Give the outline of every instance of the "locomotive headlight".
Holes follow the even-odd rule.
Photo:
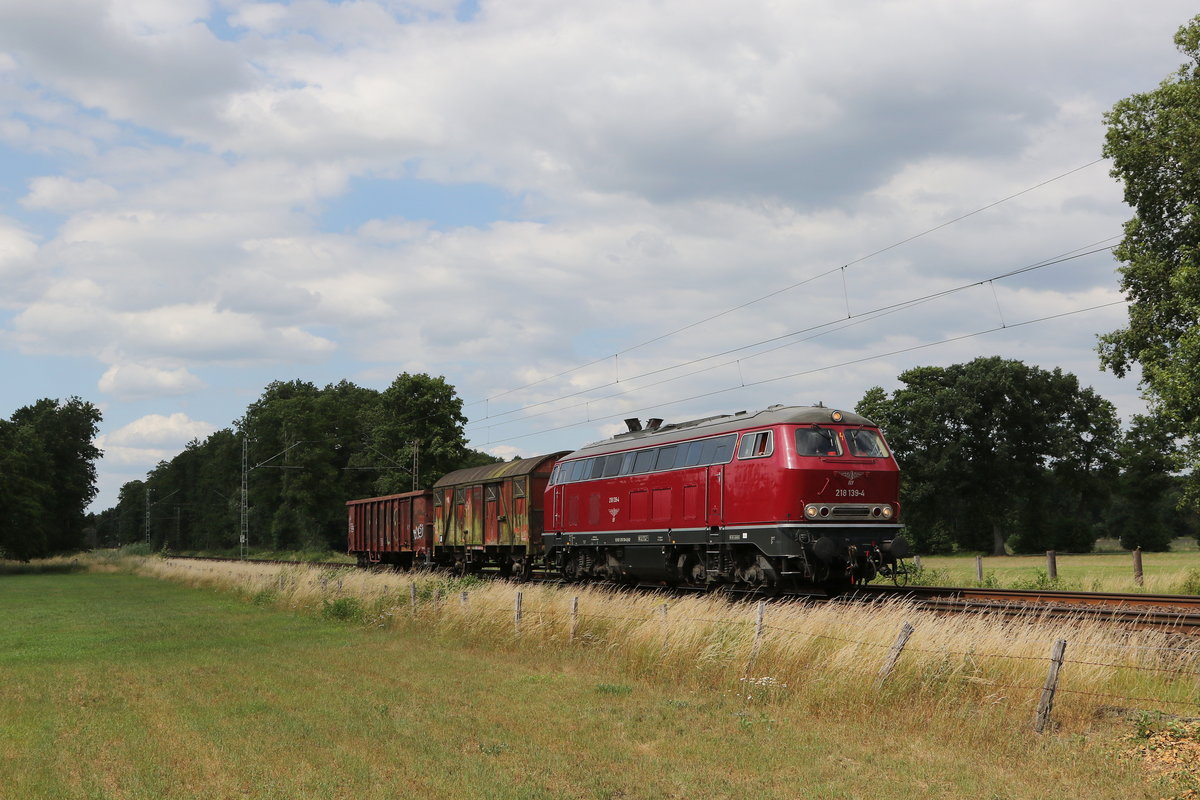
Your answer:
[[[841,422],[843,418],[842,412],[836,410],[831,413],[831,418],[833,422]]]
[[[893,516],[894,512],[893,508],[889,505],[884,507],[882,511],[884,519],[889,519]]]
[[[819,511],[818,506],[809,504],[805,508],[805,515],[807,518],[814,519],[818,517]]]

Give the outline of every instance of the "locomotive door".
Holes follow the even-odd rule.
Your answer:
[[[501,507],[500,500],[501,484],[489,484],[484,487],[484,535],[483,544],[488,545],[498,545],[500,541],[500,525]]]
[[[555,531],[561,531],[563,528],[563,489],[562,485],[554,485],[552,492],[551,529]]]
[[[711,527],[723,525],[723,481],[724,465],[716,465],[708,467],[708,485],[706,511],[706,525]]]

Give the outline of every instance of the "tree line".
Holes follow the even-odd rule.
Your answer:
[[[0,420],[0,558],[24,560],[83,549],[87,544],[84,510],[96,495],[96,461],[101,455],[94,443],[101,417],[100,411],[90,403],[75,396],[65,401],[43,399],[19,409],[7,420]]]
[[[345,547],[345,500],[428,487],[448,471],[499,460],[466,446],[461,399],[443,377],[404,373],[382,392],[344,381],[322,387],[300,380],[272,382],[231,427],[219,430],[202,441],[193,440],[173,459],[161,462],[142,479],[123,484],[115,506],[95,516],[98,541],[110,545],[147,541],[153,549],[224,551],[240,546],[243,464],[246,473],[248,546],[279,551],[337,549]]]
[[[1177,473],[1183,463],[1181,448],[1162,419],[1139,414],[1123,434],[1113,405],[1060,369],[1048,371],[995,356],[946,367],[918,367],[898,375],[902,386],[889,395],[881,387],[870,388],[855,409],[882,426],[901,469],[902,518],[919,553],[961,550],[994,552],[1091,551],[1097,537],[1112,537],[1129,549],[1166,550],[1174,538],[1200,534],[1200,520],[1193,506],[1181,506],[1188,479]]]
[[[96,434],[101,412],[81,399],[37,401],[0,425],[0,556],[24,559],[85,548],[148,541],[153,549],[221,551],[237,548],[241,531],[242,478],[246,476],[249,547],[276,550],[342,549],[345,541],[345,500],[429,487],[447,471],[499,460],[466,446],[461,400],[445,379],[405,373],[382,392],[345,381],[323,387],[301,381],[272,382],[233,425],[187,445],[178,455],[121,487],[117,505],[85,519],[84,510],[95,495]],[[901,373],[897,390],[869,389],[855,409],[882,426],[902,470],[903,520],[918,552],[1090,550],[1098,537],[1114,537],[1126,548],[1166,549],[1175,537],[1200,535],[1200,519],[1187,491],[1184,452],[1168,420],[1138,415],[1123,433],[1113,405],[1069,374],[992,356],[946,367],[920,367]]]

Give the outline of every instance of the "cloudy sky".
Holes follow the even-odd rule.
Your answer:
[[[1099,372],[1094,339],[1125,319],[1110,252],[1129,213],[1101,155],[1104,113],[1118,98],[1153,87],[1182,61],[1170,38],[1196,9],[1176,0],[919,0],[796,2],[483,0],[241,2],[237,0],[5,0],[0,8],[0,416],[41,397],[83,396],[103,409],[100,509],[113,504],[117,488],[196,438],[230,425],[272,380],[352,381],[382,390],[402,370],[445,375],[468,404],[472,445],[505,456],[569,449],[621,429],[623,416],[680,419],[783,403],[852,407],[872,384],[895,389],[900,370],[996,354],[1073,372],[1129,415],[1141,409],[1136,382]]]

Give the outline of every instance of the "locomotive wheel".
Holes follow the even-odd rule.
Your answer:
[[[571,583],[579,581],[579,573],[580,563],[577,555],[571,555],[564,563],[562,569],[562,576],[565,581]]]
[[[682,574],[683,580],[690,585],[695,586],[705,586],[707,582],[707,572],[704,565],[697,554],[691,554],[686,558]]]

